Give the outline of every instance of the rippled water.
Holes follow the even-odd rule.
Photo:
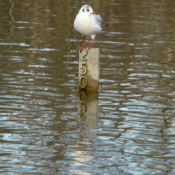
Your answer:
[[[0,96],[0,173],[6,175],[33,174],[37,175],[64,174],[78,174],[82,175],[97,174],[175,174],[175,120],[174,116],[175,110],[175,52],[175,22],[174,18],[175,4],[174,0],[164,1],[156,0],[141,1],[137,0],[133,2],[120,0],[100,1],[88,1],[95,11],[100,13],[105,23],[110,24],[96,37],[95,46],[100,48],[101,53],[100,60],[100,84],[98,92],[78,92],[78,53],[76,49],[81,43],[81,36],[76,33],[73,28],[74,18],[79,9],[84,3],[77,1],[48,1],[0,0]]]

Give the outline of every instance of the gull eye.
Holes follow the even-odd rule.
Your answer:
[[[89,11],[89,9],[86,10]]]

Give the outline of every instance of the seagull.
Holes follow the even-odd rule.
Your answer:
[[[86,41],[85,41],[87,36],[91,38],[92,40],[91,47],[90,45],[89,49],[94,48],[94,40],[97,34],[101,31],[102,27],[101,22],[102,24],[102,19],[100,15],[93,11],[92,7],[89,5],[83,5],[80,9],[78,15],[77,13],[76,17],[74,21],[74,27],[77,32],[83,35],[83,45],[78,48],[81,51],[86,48]]]

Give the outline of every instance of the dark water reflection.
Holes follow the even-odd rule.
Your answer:
[[[175,42],[174,18],[175,8],[175,1],[137,1],[133,2],[127,1],[87,1],[96,11],[100,13],[104,21],[110,25],[97,36],[95,45],[101,49],[100,72],[100,88],[98,93],[78,93],[78,53],[76,49],[80,44],[82,38],[73,30],[73,20],[82,3],[78,1],[34,1],[0,0],[0,9],[1,13],[0,20],[0,142],[0,172],[5,175],[34,174],[142,174],[175,174],[175,131],[174,126],[175,100],[175,62],[174,58]]]

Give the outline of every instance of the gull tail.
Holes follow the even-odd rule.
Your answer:
[[[103,27],[101,28],[108,27],[108,26],[109,25],[105,24],[101,26]]]

